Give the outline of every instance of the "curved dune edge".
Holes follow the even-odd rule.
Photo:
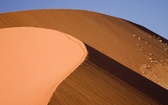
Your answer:
[[[167,72],[168,54],[167,55],[168,50],[167,45],[168,41],[164,38],[149,30],[144,27],[126,20],[111,16],[103,14],[90,11],[80,10],[58,9],[43,9],[41,10],[32,10],[7,13],[0,14],[0,28],[10,27],[27,26],[34,26],[52,29],[60,31],[69,34],[85,43],[113,59],[127,67],[131,70],[146,78],[152,82],[166,89],[168,88],[167,82],[168,80],[167,76]],[[150,68],[149,70],[143,65],[149,66]],[[156,66],[154,62],[159,62]],[[124,78],[127,75],[123,75]],[[159,70],[155,70],[159,68]]]
[[[1,51],[0,54],[1,59],[0,60],[0,82],[1,86],[0,93],[0,98],[1,96],[0,103],[2,105],[11,105],[9,104],[18,105],[46,105],[49,101],[54,91],[59,84],[71,73],[83,62],[87,54],[87,51],[83,43],[77,39],[71,36],[61,32],[53,30],[31,27],[17,27],[13,28],[8,28],[0,29],[0,47]]]

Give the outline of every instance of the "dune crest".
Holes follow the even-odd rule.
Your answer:
[[[68,34],[80,40],[85,43],[88,52],[88,56],[84,63],[79,67],[64,81],[59,85],[57,89],[54,93],[49,105],[78,105],[79,103],[82,105],[90,104],[101,105],[109,105],[114,104],[121,105],[124,103],[140,105],[144,105],[148,104],[157,105],[160,103],[167,105],[167,101],[168,93],[167,88],[168,74],[167,70],[168,60],[168,40],[142,26],[124,19],[119,18],[103,14],[90,11],[82,10],[56,9],[43,9],[41,10],[32,10],[15,12],[7,13],[0,14],[0,28],[19,27],[25,26],[30,27],[38,26],[38,27],[57,30]]]
[[[54,91],[59,84],[71,73],[83,62],[87,54],[87,51],[84,44],[80,41],[73,37],[64,33],[58,31],[47,29],[32,27],[17,27],[11,28],[0,29],[0,50],[1,48],[0,55],[0,85],[1,83],[0,92],[0,105],[47,105]]]

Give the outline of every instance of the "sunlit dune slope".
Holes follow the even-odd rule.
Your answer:
[[[71,73],[83,62],[87,54],[86,48],[83,43],[69,35],[58,31],[46,29],[31,27],[20,27],[18,28],[10,28],[0,29],[0,60],[0,105],[47,105],[53,93],[58,85]]]
[[[85,63],[85,65],[82,65],[59,86],[60,88],[56,91],[54,96],[50,104],[54,103],[61,104],[70,105],[80,103],[84,105],[87,103],[98,104],[102,104],[99,102],[106,102],[107,105],[116,104],[121,104],[124,102],[130,104],[153,104],[157,103],[156,100],[165,103],[167,103],[166,99],[168,86],[168,41],[162,37],[141,26],[125,20],[118,18],[106,15],[88,11],[78,10],[35,10],[31,11],[27,11],[8,13],[0,14],[0,28],[19,26],[30,26],[46,28],[57,30],[69,34],[82,41],[89,46],[89,59]],[[97,54],[90,54],[93,50],[94,48],[96,53],[100,53],[99,56],[94,56]],[[94,74],[97,77],[104,78],[100,80],[94,79]],[[103,56],[107,56],[108,60]],[[131,87],[133,83],[135,87]],[[118,66],[115,66],[116,62]],[[102,57],[104,60],[101,60]],[[91,58],[95,60],[91,60]],[[102,64],[103,66],[99,66]]]

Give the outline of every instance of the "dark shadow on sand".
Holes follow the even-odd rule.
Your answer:
[[[157,100],[163,104],[168,104],[168,90],[165,89],[156,84],[149,80],[145,78],[139,74],[130,69],[114,60],[100,52],[86,44],[85,45],[89,53],[88,58],[89,60],[103,69],[116,76],[120,78],[124,81],[128,83],[139,90],[151,97]]]

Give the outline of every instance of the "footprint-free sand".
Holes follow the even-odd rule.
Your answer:
[[[83,62],[87,54],[85,46],[82,42],[71,36],[67,34],[54,30],[40,28],[30,27],[17,27],[13,28],[8,28],[0,29],[0,86],[0,105],[47,105],[53,93],[58,85],[71,73]]]

